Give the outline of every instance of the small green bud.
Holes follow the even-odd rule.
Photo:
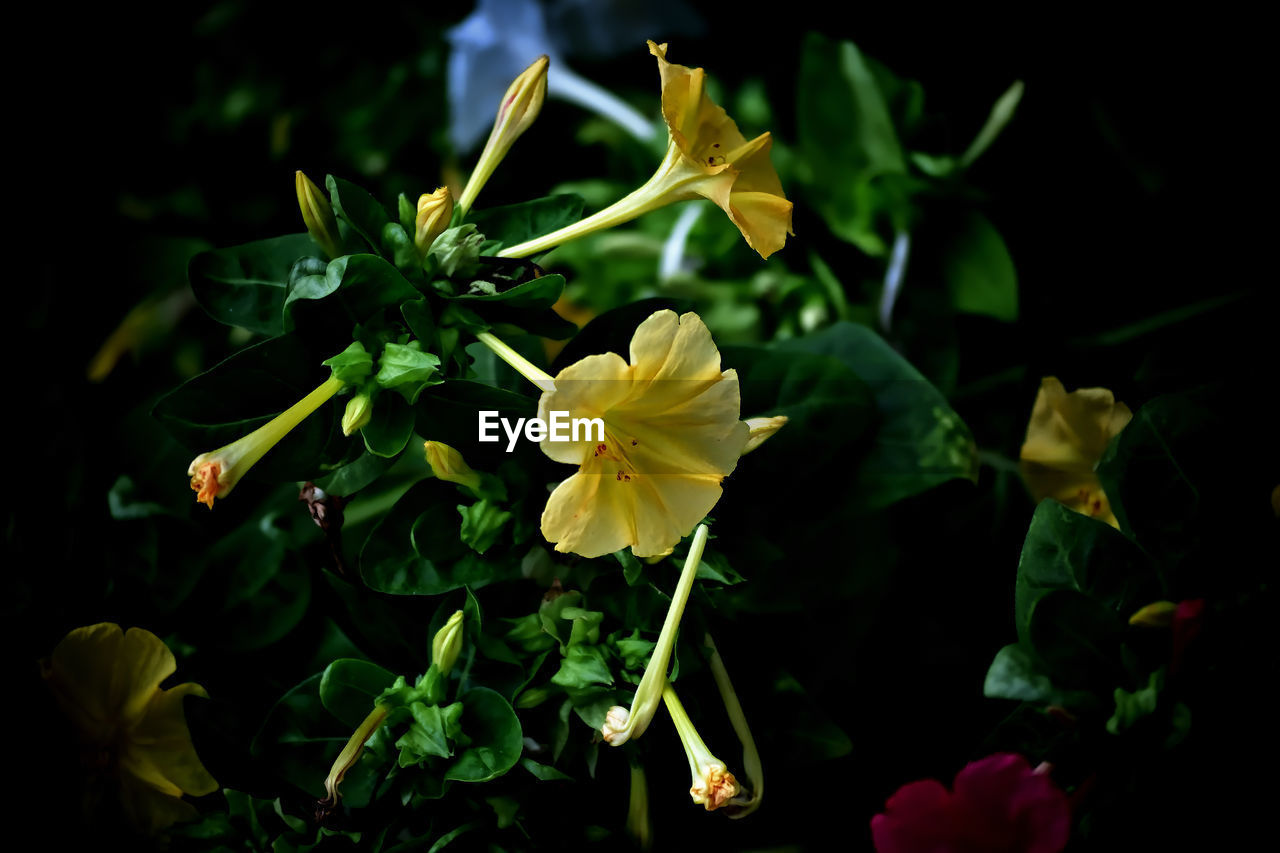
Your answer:
[[[331,368],[333,377],[348,385],[359,385],[372,373],[373,359],[361,343],[357,341],[348,346],[342,353],[325,360],[322,364]]]
[[[363,393],[358,393],[349,400],[346,406],[342,420],[342,428],[344,436],[349,436],[369,423],[371,419],[373,410],[372,399],[370,395]]]
[[[447,675],[452,668],[461,650],[462,642],[462,629],[464,618],[463,611],[457,610],[436,634],[432,643],[432,660],[442,675]]]

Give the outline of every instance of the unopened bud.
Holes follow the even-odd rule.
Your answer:
[[[427,440],[424,444],[426,459],[434,474],[438,479],[463,485],[473,489],[478,488],[481,482],[481,476],[468,465],[457,450],[441,442]]]
[[[349,400],[346,406],[342,420],[342,428],[344,436],[349,436],[369,423],[373,413],[372,399],[368,394],[358,393]]]
[[[627,725],[630,715],[629,709],[621,706],[613,706],[607,712],[606,719],[601,730],[604,741],[612,746],[620,746],[628,740],[631,735]]]
[[[511,83],[501,102],[493,128],[478,162],[457,204],[464,213],[469,210],[479,192],[516,139],[530,127],[540,113],[546,94],[549,59],[545,54],[535,61]]]
[[[1145,627],[1158,628],[1168,627],[1172,624],[1178,605],[1170,601],[1157,601],[1143,607],[1132,615],[1129,619],[1129,624]]]
[[[463,611],[457,610],[436,634],[432,643],[432,661],[438,669],[442,675],[447,675],[456,661],[461,650],[462,642],[462,629],[464,618]]]
[[[746,421],[749,429],[749,436],[746,444],[742,451],[742,456],[756,449],[788,422],[788,416],[775,416],[773,417],[765,417],[751,418]]]
[[[415,222],[415,243],[419,250],[424,253],[428,250],[436,238],[448,228],[453,214],[453,200],[448,187],[440,187],[434,193],[421,195],[418,201]]]
[[[341,255],[341,241],[337,221],[330,203],[321,191],[300,169],[295,176],[297,199],[308,232],[313,239],[331,259]]]

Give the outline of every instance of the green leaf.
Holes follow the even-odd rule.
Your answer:
[[[446,230],[433,242],[427,254],[428,262],[443,275],[451,278],[474,275],[479,268],[478,263],[485,242],[483,234],[478,232],[475,224],[467,223]]]
[[[452,484],[432,479],[418,482],[400,498],[390,512],[370,532],[360,553],[360,573],[366,584],[375,591],[399,595],[434,595],[468,585],[476,588],[503,579],[519,576],[519,559],[491,553],[482,558],[461,542],[461,521],[457,508],[457,493]]]
[[[462,519],[460,533],[462,541],[478,553],[482,554],[495,543],[505,524],[512,518],[512,513],[503,510],[497,505],[487,500],[481,500],[470,506],[457,506]]]
[[[412,406],[424,389],[432,385],[441,383],[444,378],[434,378],[440,364],[440,358],[432,353],[423,351],[421,341],[414,340],[405,345],[388,342],[378,360],[379,369],[375,379],[381,387],[398,391]]]
[[[334,661],[323,672],[319,686],[320,699],[325,708],[354,731],[374,708],[375,701],[396,679],[392,673],[373,663],[356,659],[346,658]]]
[[[421,702],[413,702],[407,706],[412,718],[410,728],[394,745],[400,749],[399,763],[401,767],[420,765],[429,757],[450,758],[454,753],[453,744],[458,734],[458,722],[463,712],[463,705],[458,702],[444,708],[437,705],[427,705]]]
[[[1016,271],[1004,240],[989,220],[977,213],[968,213],[944,251],[944,272],[953,307],[959,312],[989,316],[1005,322],[1014,322],[1018,316],[1018,296]]]
[[[1160,693],[1163,689],[1165,672],[1163,667],[1150,674],[1147,686],[1131,693],[1119,687],[1114,690],[1115,711],[1106,723],[1106,730],[1114,736],[1133,727],[1141,720],[1155,713]]]
[[[422,267],[422,259],[412,238],[399,223],[388,222],[382,229],[381,238],[381,244],[384,255],[390,257],[397,268],[408,274],[420,274]]]
[[[871,446],[858,467],[853,493],[860,508],[879,509],[956,478],[977,480],[976,446],[968,429],[937,389],[875,332],[865,326],[841,322],[822,331],[781,345],[783,349],[798,349],[837,358],[870,388],[874,401],[877,424]],[[785,427],[770,443],[786,434]]]
[[[1117,616],[1127,617],[1141,606],[1159,597],[1157,580],[1146,558],[1124,537],[1107,524],[1073,511],[1056,501],[1046,500],[1036,507],[1019,560],[1015,590],[1015,620],[1021,640],[1029,639],[1030,614],[1035,602],[1050,591],[1063,590],[1080,593]]]
[[[434,317],[426,298],[403,302],[400,307],[401,313],[413,336],[419,340],[429,342],[434,339],[436,329]]]
[[[291,287],[283,306],[286,328],[302,327],[315,334],[326,332],[334,336],[343,335],[350,341],[351,326],[364,323],[385,309],[397,309],[404,301],[420,299],[421,295],[397,269],[382,258],[369,254],[356,254],[333,259],[327,266],[324,275],[307,275],[296,280]]]
[[[501,695],[487,688],[476,687],[459,697],[463,707],[460,727],[472,743],[461,751],[447,769],[443,778],[463,782],[485,782],[503,775],[513,767],[520,758],[523,747],[523,734],[519,720],[511,706]]]
[[[634,586],[640,581],[643,571],[643,567],[638,559],[633,555],[629,549],[624,549],[613,553],[613,555],[622,566],[624,578],[628,586]]]
[[[973,141],[960,159],[961,166],[967,169],[995,140],[1011,119],[1023,95],[1024,85],[1022,81],[1015,81],[1001,96],[994,105],[986,121]]]
[[[316,486],[328,494],[343,497],[347,497],[370,485],[389,469],[395,461],[395,457],[383,457],[370,452],[366,448],[365,452],[351,462],[338,468],[320,479],[314,481]]]
[[[584,690],[601,686],[612,686],[614,679],[600,647],[586,644],[579,644],[570,647],[557,672],[551,678],[551,682],[570,690]]]
[[[1000,698],[1024,701],[1046,705],[1056,705],[1073,709],[1092,707],[1096,702],[1092,694],[1085,691],[1058,690],[1031,653],[1019,644],[1010,644],[998,652],[989,668],[984,682],[983,693],[987,698]]]
[[[194,452],[213,450],[245,436],[303,398],[327,378],[315,355],[306,349],[296,335],[283,335],[248,347],[172,391],[158,401],[151,412],[177,440]],[[277,443],[246,475],[249,480],[280,481],[313,479],[322,472],[322,465],[343,458],[349,447],[335,440],[334,424],[341,416],[331,403],[322,406]]]
[[[415,423],[415,410],[399,396],[390,394],[378,394],[374,401],[371,421],[359,430],[369,453],[385,458],[395,457],[403,451],[413,434]]]
[[[361,342],[357,341],[350,344],[343,352],[324,360],[322,364],[331,368],[334,377],[349,385],[358,385],[366,379],[372,371],[372,358]]]
[[[364,189],[346,180],[330,175],[325,180],[335,214],[353,228],[375,253],[380,251],[380,240],[385,225],[390,221],[384,208]]]
[[[565,278],[558,274],[548,274],[494,294],[465,294],[450,298],[454,300],[483,304],[501,303],[505,308],[527,310],[549,308],[558,300],[565,286]]]
[[[254,242],[229,248],[201,252],[192,258],[188,267],[188,278],[197,301],[210,316],[224,324],[244,327],[263,335],[277,335],[283,332],[282,312],[291,268],[300,257],[314,256],[317,250],[308,234],[303,233]]]
[[[528,758],[524,758],[520,760],[520,765],[541,781],[573,781],[573,777],[566,774],[552,766],[538,763]]]
[[[425,439],[440,441],[458,450],[473,468],[479,470],[496,468],[502,462],[522,453],[541,456],[536,447],[527,442],[518,442],[514,454],[504,453],[505,442],[479,442],[478,437],[478,412],[484,410],[497,412],[497,417],[506,419],[514,424],[518,419],[536,416],[537,402],[535,398],[470,380],[449,380],[426,390],[417,404],[419,434]]]
[[[485,254],[494,254],[502,247],[515,245],[552,232],[582,219],[584,200],[576,194],[560,194],[516,204],[471,212],[468,217],[486,238]]]

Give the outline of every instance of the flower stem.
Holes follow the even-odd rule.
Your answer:
[[[685,185],[703,176],[682,167],[680,150],[675,144],[671,144],[664,159],[653,176],[642,186],[613,204],[573,224],[517,245],[505,248],[497,253],[499,257],[518,258],[530,256],[594,232],[617,226],[678,200],[694,196],[685,190]]]
[[[742,818],[756,810],[762,801],[764,785],[761,759],[746,718],[723,661],[710,634],[705,633],[704,642],[711,652],[710,665],[713,676],[732,725],[743,747],[743,767],[751,785],[751,796],[742,806],[731,813],[730,818]]]
[[[554,391],[555,387],[553,378],[517,352],[490,332],[481,332],[476,334],[477,339],[484,344],[500,358],[515,370],[544,392]]]

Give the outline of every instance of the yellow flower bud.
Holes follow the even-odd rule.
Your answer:
[[[459,610],[453,614],[442,628],[438,631],[433,639],[432,648],[432,660],[442,675],[447,675],[454,665],[461,650],[462,642],[462,629],[464,618],[463,611]]]
[[[330,203],[321,191],[300,169],[295,176],[296,191],[299,205],[308,233],[330,258],[335,258],[341,255],[341,241],[337,221]]]
[[[449,227],[454,207],[452,196],[447,187],[440,187],[434,193],[421,195],[417,203],[415,243],[420,252],[425,253],[438,236]]]
[[[766,417],[752,418],[745,420],[750,432],[747,441],[742,453],[744,455],[757,448],[786,424],[789,420],[787,416]]]
[[[507,153],[514,141],[530,127],[540,113],[546,93],[549,58],[543,55],[533,63],[514,80],[503,97],[493,128],[478,162],[458,202],[458,206],[464,213],[469,210],[479,192]]]
[[[478,488],[481,481],[480,475],[469,466],[458,451],[450,446],[436,441],[426,441],[424,446],[427,462],[438,479],[463,485],[473,489]]]
[[[1177,603],[1169,601],[1157,601],[1143,607],[1132,615],[1129,620],[1129,624],[1145,627],[1161,628],[1170,626],[1177,608]]]
[[[368,394],[360,393],[353,396],[347,403],[342,420],[342,428],[344,436],[349,436],[369,423],[373,413],[372,399]]]

